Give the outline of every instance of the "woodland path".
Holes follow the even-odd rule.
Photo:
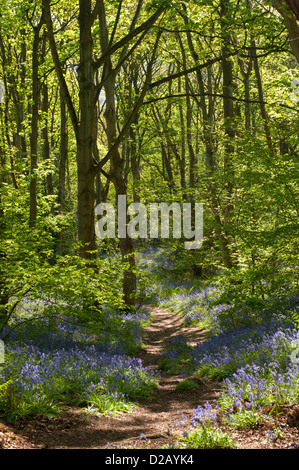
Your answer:
[[[139,402],[139,406],[130,413],[124,413],[115,416],[99,418],[84,414],[80,408],[73,408],[63,416],[58,418],[37,417],[13,429],[16,436],[20,434],[24,439],[23,447],[59,449],[73,448],[90,449],[105,449],[109,441],[111,448],[135,447],[140,448],[160,448],[167,443],[175,441],[169,437],[169,431],[175,433],[176,429],[173,424],[175,420],[181,420],[182,414],[187,418],[191,418],[194,408],[214,399],[221,386],[208,380],[198,380],[198,389],[175,392],[176,385],[184,379],[180,376],[170,375],[160,372],[160,378],[159,385],[151,401],[146,400]],[[159,357],[165,347],[165,339],[180,334],[184,335],[191,345],[203,340],[203,332],[196,327],[184,327],[182,317],[175,313],[160,308],[149,306],[148,308],[154,319],[152,323],[144,329],[144,349],[134,356],[140,358],[145,366],[158,370]],[[147,439],[140,439],[141,434],[145,435]]]
[[[38,416],[31,420],[17,423],[13,426],[7,426],[0,422],[0,447],[8,449],[119,449],[160,449],[165,445],[175,444],[178,430],[174,424],[176,420],[181,421],[184,416],[188,425],[193,414],[193,409],[203,405],[207,401],[211,403],[218,396],[222,389],[221,383],[212,381],[206,378],[197,380],[198,388],[191,390],[175,391],[175,386],[185,378],[175,375],[168,375],[160,371],[160,382],[152,400],[139,402],[139,406],[129,413],[108,417],[103,416],[99,418],[86,414],[78,407],[73,407],[59,418]],[[153,322],[145,328],[144,341],[144,348],[136,356],[143,360],[143,364],[157,370],[159,357],[165,347],[165,341],[169,338],[179,334],[184,335],[190,345],[194,345],[204,340],[204,333],[195,326],[184,327],[183,318],[179,315],[161,308],[153,307],[147,307],[154,318]],[[266,425],[255,429],[247,428],[240,430],[225,430],[241,449],[273,449],[274,443],[267,437],[272,427]],[[299,446],[299,427],[288,427],[286,416],[276,418],[275,426],[280,428],[285,437],[275,443],[275,448],[293,448],[294,444]],[[139,435],[144,435],[147,439],[141,439]],[[180,425],[179,432],[183,431]]]

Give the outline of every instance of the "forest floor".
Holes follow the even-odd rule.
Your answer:
[[[174,445],[183,426],[176,426],[174,421],[189,423],[193,413],[193,409],[203,405],[207,401],[211,403],[218,397],[222,389],[222,384],[208,379],[193,378],[198,384],[197,389],[176,391],[176,386],[185,378],[177,375],[169,375],[160,370],[160,382],[152,400],[144,400],[130,413],[123,413],[119,415],[98,417],[88,414],[78,407],[71,407],[59,417],[37,416],[29,420],[21,420],[11,425],[0,422],[0,447],[4,449],[139,449],[160,449],[164,446]],[[145,329],[144,348],[137,355],[145,365],[158,370],[159,357],[165,348],[165,340],[171,336],[184,335],[190,346],[204,340],[204,333],[195,326],[184,327],[183,320],[178,314],[157,307],[148,307],[155,320]],[[299,428],[289,425],[289,416],[290,410],[286,407],[281,415],[275,418],[274,425],[282,437],[274,443],[269,437],[269,424],[261,424],[256,428],[237,430],[221,427],[235,442],[239,449],[290,449],[299,446]]]

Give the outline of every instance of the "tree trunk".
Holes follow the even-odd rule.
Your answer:
[[[132,238],[128,235],[126,230],[124,234],[121,234],[119,243],[124,269],[123,292],[123,299],[126,306],[130,308],[135,307],[136,281],[136,275],[134,271],[135,265],[134,246]],[[109,57],[105,60],[103,76],[106,104],[104,116],[106,123],[106,130],[108,145],[108,149],[111,150],[117,137],[117,125],[115,105],[115,78],[112,72],[112,65],[111,58]],[[110,174],[110,178],[115,187],[116,197],[116,202],[119,196],[127,196],[127,191],[126,182],[124,174],[124,162],[117,147],[111,152],[110,159],[111,169]],[[100,27],[100,38],[102,54],[106,52],[109,46],[107,25],[104,4],[101,4],[99,15]],[[130,221],[125,207],[126,212],[125,216],[126,224]],[[120,214],[117,215],[120,219]]]
[[[29,220],[30,226],[34,226],[37,218],[37,179],[38,157],[38,122],[39,118],[38,114],[40,93],[39,92],[39,78],[38,74],[39,64],[39,43],[40,39],[39,35],[43,22],[43,18],[41,18],[40,22],[34,29],[34,37],[32,53],[32,96],[31,119],[30,149],[31,158],[30,165],[30,213]]]
[[[246,65],[244,60],[239,59],[239,64],[243,79],[244,91],[244,97],[245,101],[244,105],[245,125],[246,130],[249,131],[251,130],[251,114],[250,93],[250,76],[252,69],[252,63],[251,59]]]
[[[226,200],[224,207],[225,216],[229,221],[230,213],[233,209],[232,199],[233,195],[233,180],[234,172],[232,158],[233,160],[235,135],[234,124],[234,117],[235,117],[233,101],[233,91],[234,87],[233,78],[233,65],[232,60],[229,56],[231,49],[231,36],[228,27],[228,23],[230,3],[229,0],[221,0],[221,24],[223,45],[222,50],[223,57],[222,62],[223,84],[223,108],[224,130],[225,135],[224,152],[223,167],[225,180],[225,184],[227,189],[226,194]]]
[[[67,111],[63,93],[62,93],[60,89],[60,138],[59,161],[59,166],[58,189],[58,196],[59,212],[64,214],[65,208],[65,193],[66,171],[66,167],[68,155],[68,142],[67,119]]]
[[[278,0],[272,0],[273,5],[281,15],[283,17],[288,30],[289,36],[289,42],[298,63],[299,63],[299,29],[297,21],[299,21],[299,9],[298,0],[284,0],[286,1]]]
[[[93,44],[90,25],[91,11],[91,0],[80,0],[79,4],[80,8],[79,17],[80,39],[80,65],[78,69],[79,95],[79,107],[80,121],[77,138],[77,162],[78,196],[78,234],[79,240],[82,244],[81,249],[81,256],[86,259],[96,259],[95,220],[95,175],[93,170],[95,133],[96,105],[95,100],[95,77],[92,54],[93,48]]]
[[[205,149],[205,159],[207,171],[207,185],[208,197],[215,224],[215,232],[218,240],[220,252],[224,266],[230,269],[233,265],[233,261],[228,239],[225,233],[225,228],[222,213],[222,209],[219,204],[219,189],[215,181],[216,173],[218,171],[214,156],[214,149],[215,145],[214,138],[212,134],[213,120],[213,107],[211,78],[211,70],[208,68],[208,103],[206,103],[204,82],[201,71],[198,68],[196,72],[199,89],[201,95],[200,100],[200,107],[202,114],[202,126],[203,142]],[[199,58],[195,50],[191,34],[188,30],[187,35],[189,49],[195,63],[198,63]],[[183,56],[183,66],[186,68],[185,52],[181,41],[178,36]],[[188,26],[188,19],[186,15],[186,8],[184,8],[183,18],[186,26]]]
[[[140,188],[140,157],[139,153],[136,133],[134,128],[130,128],[130,139],[129,143],[130,147],[130,158],[132,171],[133,183],[133,203],[140,203],[140,196],[139,192]],[[135,124],[137,124],[138,118]]]
[[[186,196],[187,197],[185,192],[186,188],[186,167],[185,169],[186,163],[186,139],[185,118],[183,110],[183,107],[181,102],[179,102],[180,127],[181,131],[180,138],[181,142],[180,161],[179,159],[180,167],[180,180],[181,188],[184,190],[183,195],[183,199],[186,200]],[[179,77],[178,84],[178,91],[179,95],[182,91],[181,80]]]
[[[7,317],[8,313],[8,308],[9,294],[7,288],[7,284],[6,277],[7,279],[7,274],[4,267],[5,266],[6,256],[5,250],[2,247],[2,242],[0,244],[0,332],[1,330],[1,325],[3,325]],[[1,196],[2,186],[4,182],[4,171],[0,176],[0,236],[4,232],[5,228],[4,209],[3,211]],[[2,142],[0,142],[0,161],[2,168],[5,168],[4,161],[5,163],[5,151],[2,146]],[[0,241],[1,242],[1,237]]]
[[[259,66],[256,49],[256,45],[254,40],[252,40],[253,58],[254,67],[256,80],[257,84],[259,100],[261,114],[263,122],[264,130],[267,142],[268,148],[270,152],[272,157],[274,157],[275,153],[271,135],[271,132],[269,124],[269,119],[267,114],[264,100],[264,96],[261,76]]]
[[[44,115],[45,122],[42,129],[43,151],[43,161],[50,164],[50,148],[49,137],[48,120],[49,104],[48,91],[48,87],[47,83],[44,83],[42,89],[43,98],[42,103],[42,108]],[[52,172],[48,169],[46,177],[46,195],[54,195]]]

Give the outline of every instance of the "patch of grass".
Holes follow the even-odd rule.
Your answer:
[[[190,370],[191,356],[192,347],[186,343],[187,342],[183,335],[178,335],[171,338],[167,341],[167,346],[166,351],[161,357],[159,363],[160,368],[169,374],[176,374],[182,372],[186,372]]]
[[[198,384],[191,379],[186,379],[178,384],[175,388],[176,393],[177,392],[180,392],[184,390],[189,390],[196,389],[198,388]]]
[[[234,428],[241,429],[248,428],[246,427],[255,428],[258,426],[268,418],[255,410],[243,410],[235,413],[225,420],[224,419],[224,424],[228,424],[230,426]]]
[[[7,422],[13,422],[19,418],[30,418],[37,415],[52,416],[56,417],[60,415],[61,411],[67,407],[62,405],[62,404],[48,399],[50,398],[41,393],[41,395],[35,394],[33,395],[25,392],[22,396],[17,397],[13,395],[9,398],[9,401],[1,399],[0,402],[0,416]]]
[[[117,394],[111,395],[101,395],[94,393],[89,397],[88,402],[88,406],[84,410],[89,414],[95,415],[100,417],[104,415],[104,416],[113,415],[124,413],[129,413],[133,411],[134,407],[136,407],[135,403],[124,400],[122,396],[120,400]]]

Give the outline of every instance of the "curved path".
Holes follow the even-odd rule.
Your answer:
[[[97,449],[106,448],[108,442],[110,448],[160,448],[164,445],[173,441],[170,434],[176,433],[175,420],[183,421],[182,417],[191,418],[194,408],[214,399],[222,387],[219,383],[198,379],[198,388],[179,392],[175,392],[176,385],[183,380],[180,376],[166,374],[162,372],[158,388],[155,392],[153,400],[139,402],[139,407],[134,409],[132,413],[125,413],[116,416],[99,418],[87,416],[78,408],[72,408],[67,414],[60,418],[47,418],[39,417],[29,422],[20,432],[36,447],[57,449],[68,448],[74,448]],[[202,331],[195,327],[184,327],[182,317],[175,313],[157,307],[147,307],[155,319],[145,330],[143,351],[135,355],[142,359],[144,365],[157,369],[159,357],[165,347],[165,340],[173,336],[180,334],[184,335],[190,344],[196,344],[204,339]],[[146,439],[140,439],[140,434],[145,435]]]

